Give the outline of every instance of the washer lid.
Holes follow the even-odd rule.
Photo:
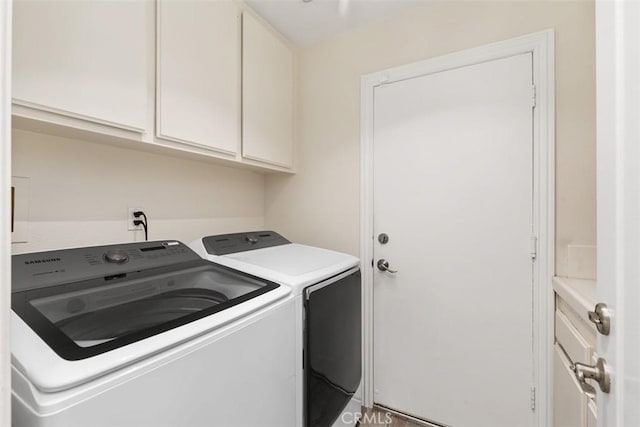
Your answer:
[[[244,321],[251,322],[253,318],[270,309],[280,301],[285,302],[291,290],[284,285],[245,302],[183,325],[98,355],[79,360],[64,360],[46,343],[14,312],[11,313],[12,365],[29,380],[34,387],[43,392],[56,392],[71,389],[111,373],[119,372],[127,375],[147,369],[142,361],[159,357],[161,353],[173,358],[198,349],[206,342],[211,342],[241,327]]]
[[[37,388],[44,391],[57,391],[79,384],[205,333],[274,302],[290,293],[290,289],[273,282],[206,261],[179,242],[165,246],[152,243],[124,244],[113,247],[81,248],[13,256],[12,307],[12,353],[14,363]]]
[[[151,255],[135,255],[136,244],[122,244],[117,250],[100,248],[98,252],[122,254],[128,262],[109,262],[108,258],[94,266],[84,262],[86,250],[82,248],[13,256],[13,266],[24,266],[24,274],[15,276],[12,286],[12,308],[54,351],[67,360],[79,360],[121,347],[229,308],[277,288],[277,284],[251,277],[201,259],[187,247],[177,242],[180,251],[175,255],[162,246],[152,252],[162,251],[163,256]],[[31,264],[33,259],[45,260],[45,272],[38,274],[42,264]],[[36,278],[42,282],[39,287],[30,287],[31,278]],[[73,279],[67,282],[58,283],[61,275]]]
[[[203,260],[173,266],[132,273],[115,278],[100,278],[12,293],[12,309],[61,357],[68,360],[78,360],[94,356],[135,342],[224,310],[275,289],[279,285],[263,280],[255,279]]]
[[[359,259],[353,256],[325,249],[298,244],[291,243],[272,247],[229,254],[221,256],[208,255],[207,258],[213,261],[244,272],[292,287],[294,293],[301,293],[303,288],[316,283],[359,265]]]

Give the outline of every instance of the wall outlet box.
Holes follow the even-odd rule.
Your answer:
[[[13,176],[11,187],[12,193],[11,230],[11,243],[27,243],[29,231],[29,206],[30,178],[26,177]]]
[[[142,225],[134,225],[134,220],[138,219],[143,220],[145,219],[141,216],[140,218],[135,218],[133,214],[137,211],[143,211],[143,207],[129,207],[127,213],[127,227],[128,231],[144,230],[142,229],[144,229]]]

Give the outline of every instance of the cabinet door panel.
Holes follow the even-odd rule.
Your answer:
[[[14,2],[13,63],[13,95],[15,103],[140,132],[145,128],[147,113],[147,93],[149,44],[151,3],[140,1],[41,1],[22,0]]]
[[[572,361],[587,364],[591,364],[591,346],[571,323],[567,317],[561,311],[556,311],[556,319],[555,323],[556,327],[556,339]]]
[[[167,1],[158,2],[158,57],[157,108],[157,136],[163,138],[217,150],[228,153],[237,153],[239,144],[240,122],[240,18],[237,4],[232,0],[212,1]]]
[[[293,52],[285,44],[264,25],[248,12],[243,17],[243,135],[243,157],[282,166],[291,167],[293,160]]]
[[[554,394],[553,398],[554,410],[554,427],[586,427],[586,415],[587,397],[582,391],[573,373],[569,367],[570,364],[560,347],[556,344],[554,351]]]

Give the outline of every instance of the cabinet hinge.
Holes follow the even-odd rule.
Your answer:
[[[536,407],[536,389],[535,387],[531,387],[531,410],[534,411]]]
[[[532,85],[532,108],[535,108],[537,104],[537,93],[536,86],[534,85]]]
[[[531,239],[531,250],[530,255],[531,253],[531,257],[534,261],[537,257],[537,238],[536,236],[532,236]]]

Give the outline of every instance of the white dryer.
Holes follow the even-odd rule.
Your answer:
[[[296,424],[295,399],[294,323],[296,314],[291,304],[290,289],[268,280],[254,277],[202,259],[186,246],[176,241],[162,241],[83,248],[17,255],[13,255],[12,306],[12,409],[14,426],[42,427],[129,426],[291,426]]]
[[[315,247],[292,243],[274,231],[253,232],[207,236],[190,243],[191,248],[204,258],[219,264],[290,287],[293,292],[292,304],[296,311],[295,334],[295,354],[297,377],[297,425],[308,427],[352,424],[360,410],[360,403],[357,394],[361,378],[361,278],[358,258],[345,254]]]

